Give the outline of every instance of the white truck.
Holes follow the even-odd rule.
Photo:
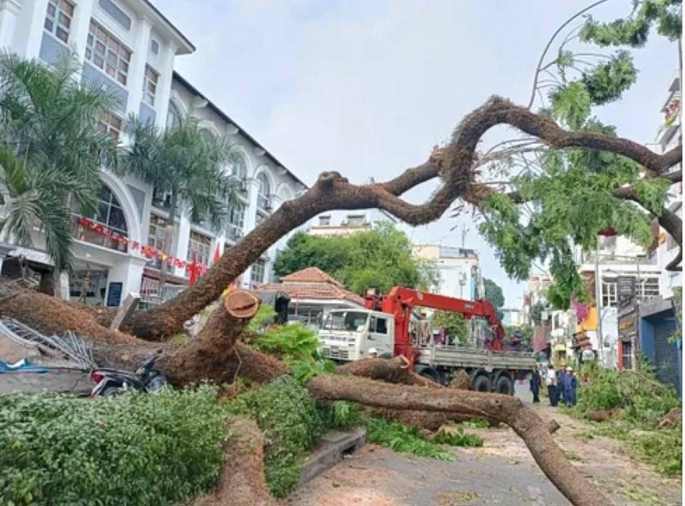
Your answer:
[[[466,301],[395,286],[386,297],[371,297],[366,299],[367,309],[343,309],[330,311],[319,332],[320,353],[323,357],[340,362],[344,362],[369,358],[369,350],[373,348],[381,359],[404,354],[413,364],[415,372],[442,384],[448,384],[460,369],[470,374],[472,390],[514,395],[515,381],[527,379],[537,365],[533,353],[513,349],[505,350],[504,331],[497,317],[494,307],[487,301]],[[412,316],[415,307],[422,307],[457,312],[470,321],[470,337],[466,346],[436,342],[428,320],[419,320]]]

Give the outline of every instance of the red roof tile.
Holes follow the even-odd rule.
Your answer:
[[[342,283],[341,283],[317,267],[309,267],[280,278],[283,283],[323,283],[332,284],[339,287],[343,287]]]

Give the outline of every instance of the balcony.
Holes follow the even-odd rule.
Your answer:
[[[116,251],[126,253],[128,249],[127,232],[120,230],[114,230],[91,220],[94,226],[101,227],[100,231],[88,227],[78,222],[83,218],[79,215],[74,215],[74,219],[72,227],[72,234],[75,239],[88,243]]]

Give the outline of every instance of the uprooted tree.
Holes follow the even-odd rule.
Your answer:
[[[206,275],[176,298],[156,308],[136,313],[128,329],[129,334],[108,330],[112,312],[75,305],[15,286],[6,286],[0,301],[0,312],[52,332],[73,331],[89,339],[99,362],[129,367],[155,349],[165,353],[158,363],[174,385],[181,386],[207,380],[224,383],[243,376],[262,383],[286,372],[286,365],[237,341],[248,319],[255,313],[260,301],[246,292],[231,291],[211,313],[196,338],[181,346],[167,339],[183,331],[183,323],[217,301],[228,286],[282,236],[327,210],[380,208],[413,226],[433,222],[456,204],[455,214],[469,209],[482,219],[479,230],[497,250],[504,269],[515,278],[525,278],[533,260],[548,261],[555,283],[553,302],[562,307],[587,293],[572,262],[569,240],[589,250],[596,246],[597,232],[609,227],[646,245],[651,240],[650,221],[657,220],[682,249],[682,220],[664,206],[667,187],[682,180],[682,171],[673,169],[681,160],[681,146],[660,155],[633,141],[615,136],[615,130],[591,116],[592,108],[618,99],[635,80],[636,71],[628,52],[583,55],[566,49],[575,37],[568,36],[550,62],[546,58],[559,29],[544,52],[537,69],[530,103],[524,107],[495,96],[461,120],[449,143],[433,150],[426,162],[382,183],[354,185],[337,172],[324,172],[304,195],[283,205],[236,245],[228,248]],[[525,442],[541,469],[565,496],[575,505],[605,505],[609,501],[567,462],[540,417],[513,397],[441,388],[421,383],[400,363],[361,362],[345,377],[316,376],[307,383],[311,395],[322,400],[347,400],[391,412],[479,416],[509,425]],[[580,39],[600,45],[640,46],[645,42],[650,27],[657,25],[660,34],[675,40],[680,34],[680,2],[644,0],[628,19],[605,25],[586,19],[580,27]],[[497,126],[511,126],[519,135],[481,152],[478,147],[484,134]],[[437,178],[441,185],[424,204],[411,204],[401,197],[412,188]],[[549,92],[541,110],[535,112],[531,109],[546,88]],[[682,255],[668,268],[677,269]],[[587,8],[562,27],[579,18]]]

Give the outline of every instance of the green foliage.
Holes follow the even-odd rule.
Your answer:
[[[100,132],[98,128],[101,113],[112,105],[112,96],[96,84],[85,84],[77,75],[80,69],[77,59],[69,53],[49,67],[37,60],[28,60],[3,52],[0,56],[0,117],[0,184],[3,188],[2,203],[7,206],[8,213],[3,219],[1,232],[5,240],[12,235],[21,245],[34,246],[31,234],[36,226],[45,232],[47,253],[53,260],[58,271],[67,271],[71,269],[73,257],[71,252],[73,219],[72,210],[80,210],[85,215],[90,215],[96,210],[101,166],[111,166],[115,144],[109,136]]]
[[[638,48],[646,44],[652,26],[656,25],[658,34],[674,41],[682,36],[682,0],[643,0],[639,2],[634,2],[635,9],[628,17],[607,23],[601,23],[589,18],[579,33],[581,41],[593,43],[602,46],[626,46]]]
[[[317,406],[320,415],[325,426],[330,429],[343,429],[364,424],[364,415],[360,406],[356,404],[344,401],[336,401],[331,403],[322,403]]]
[[[451,341],[452,340],[456,340],[461,344],[466,344],[469,333],[469,325],[463,314],[440,310],[436,310],[431,316],[431,324],[433,328],[444,328]]]
[[[503,314],[500,309],[505,305],[505,299],[501,287],[495,282],[487,278],[483,278],[484,286],[484,299],[492,303],[495,308],[496,308],[498,317],[501,321],[503,317]]]
[[[649,211],[658,216],[662,215],[666,194],[672,183],[667,180],[659,178],[653,179],[645,179],[638,181],[635,185],[636,191],[642,205]]]
[[[268,354],[276,356],[286,361],[293,360],[305,361],[313,358],[319,345],[319,340],[316,333],[298,323],[288,325],[268,327],[265,331],[259,334],[253,342],[254,347],[258,350]]]
[[[660,473],[671,476],[678,476],[682,474],[682,426],[679,422],[673,428],[651,432],[639,434],[629,440],[629,445],[633,451],[645,461],[655,466]]]
[[[383,418],[375,417],[369,417],[366,422],[367,438],[368,442],[389,448],[396,452],[405,453],[410,453],[414,455],[446,461],[451,461],[456,460],[455,455],[448,451],[443,450],[434,442],[428,440],[421,435],[416,427],[409,427],[394,421],[389,421]]]
[[[637,78],[637,71],[633,64],[632,56],[626,51],[619,51],[616,55],[612,55],[607,62],[596,65],[592,71],[582,73],[580,82],[585,89],[589,97],[591,103],[595,105],[604,105],[619,99],[625,91],[631,87],[635,82]]]
[[[538,302],[533,304],[531,308],[531,319],[534,325],[538,326],[542,324],[542,311],[546,308],[542,302]]]
[[[591,108],[591,97],[586,87],[580,82],[572,82],[566,85],[556,88],[550,95],[553,117],[557,120],[566,123],[571,129],[575,130],[579,129],[590,114]]]
[[[267,385],[241,395],[230,404],[230,411],[235,414],[248,415],[255,419],[266,439],[265,452],[265,472],[267,483],[273,496],[284,497],[299,484],[301,468],[306,452],[316,444],[326,428],[324,421],[318,411],[314,401],[305,388],[286,375]]]
[[[268,324],[273,322],[277,314],[275,310],[272,305],[266,304],[261,304],[256,314],[250,321],[246,329],[250,332],[255,333],[262,329],[262,327]]]
[[[673,297],[676,303],[676,310],[677,330],[673,334],[669,336],[668,341],[671,344],[675,344],[678,340],[682,340],[682,287],[675,287],[673,290]]]
[[[274,270],[280,277],[308,267],[317,267],[337,279],[354,293],[363,293],[369,288],[375,288],[384,293],[396,285],[414,288],[421,286],[430,286],[440,281],[434,265],[414,258],[412,254],[412,245],[405,233],[388,223],[379,223],[372,230],[359,232],[344,237],[328,237],[312,236],[302,233],[295,234],[288,242],[287,248],[279,253],[274,264]]]
[[[316,376],[322,374],[327,374],[331,373],[335,370],[336,366],[335,362],[328,360],[318,360],[314,361],[309,359],[307,360],[294,360],[289,363],[289,373],[299,384],[304,385],[311,379]]]
[[[436,443],[459,447],[468,447],[470,448],[483,446],[483,440],[479,435],[466,433],[462,427],[458,427],[455,431],[442,431],[434,436],[433,441]]]
[[[646,364],[642,364],[639,371],[617,371],[595,367],[592,371],[588,369],[582,372],[590,374],[590,382],[578,390],[578,399],[577,408],[580,413],[586,413],[593,410],[608,410],[618,407],[624,409],[624,415],[626,419],[640,423],[652,424],[665,414],[671,409],[680,406],[680,401],[675,391],[658,381],[653,373]]]
[[[225,428],[226,411],[216,401],[216,389],[205,386],[193,391],[167,391],[154,396],[130,393],[115,399],[107,398],[83,399],[67,396],[43,395],[13,395],[0,397],[0,444],[3,450],[0,456],[0,495],[2,504],[66,506],[78,505],[171,505],[199,494],[214,484],[223,460],[222,441],[227,435]]]

